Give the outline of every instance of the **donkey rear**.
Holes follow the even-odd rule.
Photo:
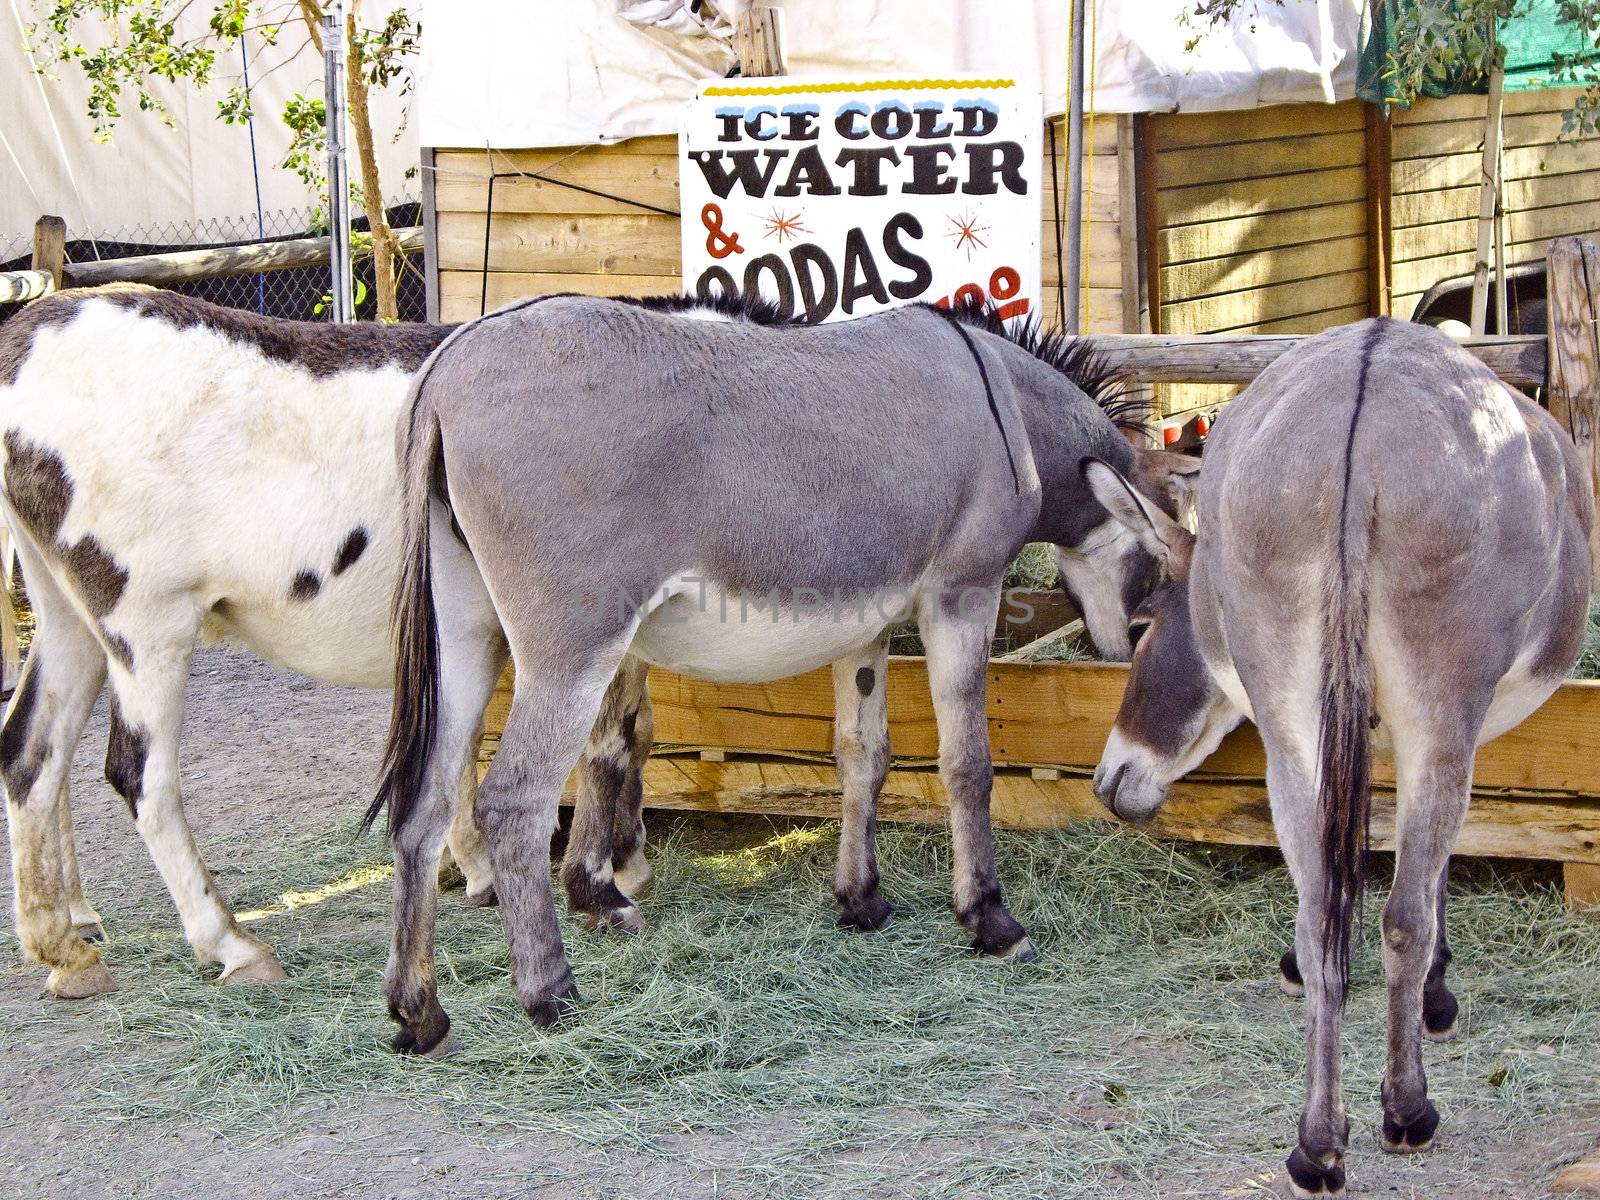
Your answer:
[[[1411,1153],[1430,1146],[1439,1117],[1426,1092],[1420,1035],[1446,1036],[1454,1025],[1457,1004],[1446,987],[1445,868],[1469,803],[1475,747],[1528,717],[1565,676],[1581,647],[1590,587],[1592,501],[1574,445],[1552,419],[1443,335],[1419,326],[1379,319],[1329,331],[1288,352],[1229,406],[1207,445],[1198,541],[1143,501],[1103,464],[1088,467],[1097,495],[1170,564],[1171,580],[1134,614],[1135,653],[1129,688],[1096,776],[1097,795],[1125,819],[1152,816],[1176,778],[1199,764],[1243,716],[1253,716],[1266,748],[1273,822],[1300,896],[1294,957],[1304,988],[1308,1029],[1307,1098],[1288,1170],[1297,1196],[1342,1192],[1348,1127],[1340,1085],[1339,1028],[1369,819],[1371,730],[1394,751],[1398,791],[1395,882],[1382,916],[1389,1025],[1381,1142],[1386,1150]]]

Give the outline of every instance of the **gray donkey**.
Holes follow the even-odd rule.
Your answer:
[[[1095,778],[1096,794],[1124,819],[1147,819],[1163,803],[1170,782],[1197,766],[1244,715],[1254,718],[1266,747],[1273,822],[1300,896],[1294,955],[1284,965],[1303,976],[1308,1031],[1307,1096],[1288,1170],[1296,1196],[1341,1193],[1349,1127],[1340,1086],[1339,1031],[1369,812],[1370,729],[1393,749],[1398,785],[1395,879],[1381,919],[1388,986],[1388,1058],[1382,1092],[1381,1146],[1405,1154],[1429,1147],[1440,1118],[1426,1094],[1420,1035],[1448,1036],[1458,1008],[1446,986],[1445,869],[1468,806],[1475,748],[1525,719],[1554,690],[1580,651],[1590,587],[1592,500],[1574,445],[1551,418],[1441,333],[1406,323],[1376,319],[1329,331],[1285,354],[1227,408],[1208,445],[1197,542],[1102,463],[1085,466],[1096,496],[1169,566],[1170,579],[1133,614],[1134,659],[1128,691]]]
[[[1004,567],[1026,540],[1053,541],[1102,653],[1126,656],[1125,617],[1159,579],[1156,559],[1091,497],[1078,465],[1089,454],[1116,464],[1159,506],[1196,466],[1190,459],[1133,449],[1103,407],[1068,377],[1086,366],[1081,344],[1031,336],[1029,349],[997,333],[997,321],[918,306],[824,327],[758,324],[725,305],[674,310],[572,296],[529,299],[465,326],[443,343],[417,378],[402,447],[406,493],[404,566],[397,598],[398,683],[382,781],[368,820],[387,807],[396,856],[395,936],[385,984],[399,1050],[427,1054],[449,1044],[434,977],[435,863],[482,707],[509,650],[517,666],[514,698],[498,754],[479,791],[477,821],[489,845],[519,1000],[536,1024],[550,1025],[578,998],[559,935],[547,863],[559,792],[588,741],[586,787],[617,798],[613,812],[581,804],[564,875],[572,901],[598,923],[633,926],[637,916],[615,873],[635,851],[644,663],[720,680],[767,681],[833,663],[839,701],[838,750],[844,813],[836,888],[847,926],[873,929],[886,918],[872,846],[876,801],[888,764],[884,682],[888,626],[914,613],[925,641],[953,831],[955,912],[982,954],[1031,954],[1024,930],[1002,904],[988,815],[992,773],[984,706],[988,652]],[[500,629],[469,633],[429,574],[431,542],[459,536],[482,572]],[[627,786],[592,788],[603,774],[634,773]]]

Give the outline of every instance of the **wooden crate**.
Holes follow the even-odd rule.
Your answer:
[[[825,670],[765,684],[718,684],[653,670],[650,683],[658,741],[673,748],[651,759],[645,778],[648,805],[666,809],[837,817],[840,799],[832,763],[833,705],[831,673]],[[1600,899],[1600,755],[1593,754],[1593,731],[1600,728],[1600,682],[1565,683],[1530,720],[1480,749],[1476,764],[1474,801],[1456,849],[1459,854],[1540,859],[1564,863],[1570,900]],[[1091,776],[1120,703],[1129,669],[1112,663],[993,663],[988,679],[988,724],[996,767],[993,818],[1001,826],[1042,829],[1079,819],[1112,820],[1092,795]],[[1265,753],[1252,725],[1233,732],[1199,770],[1175,786],[1170,801],[1150,828],[1153,834],[1207,843],[1275,845],[1265,790]],[[938,740],[923,658],[891,658],[887,683],[891,747],[895,760],[880,803],[885,821],[943,822],[946,801],[934,767]],[[1393,763],[1374,762],[1373,845],[1393,848]],[[487,710],[484,758],[492,755],[510,703],[509,672]]]

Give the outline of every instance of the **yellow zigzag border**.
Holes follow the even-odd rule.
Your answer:
[[[754,96],[829,93],[855,93],[891,90],[922,90],[967,88],[974,89],[995,89],[1015,87],[1015,81],[1010,79],[904,79],[866,82],[795,84],[766,87],[747,87],[716,85],[705,87],[702,96]]]

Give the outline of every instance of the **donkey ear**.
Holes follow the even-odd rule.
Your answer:
[[[1187,502],[1192,500],[1198,489],[1202,464],[1200,459],[1190,455],[1140,447],[1135,450],[1135,477],[1152,494],[1165,494],[1181,512]]]
[[[1110,514],[1136,536],[1149,552],[1167,561],[1170,566],[1186,555],[1191,535],[1136,488],[1117,470],[1099,459],[1087,458],[1082,463],[1083,474],[1094,496]]]

